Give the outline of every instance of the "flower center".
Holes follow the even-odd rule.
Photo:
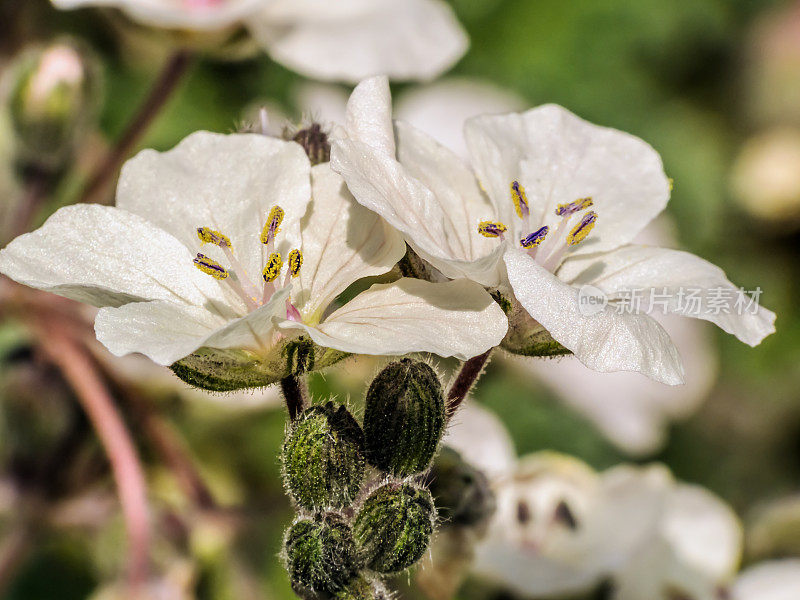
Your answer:
[[[302,253],[299,249],[294,249],[288,254],[287,269],[284,278],[280,278],[284,265],[283,257],[275,249],[275,241],[285,214],[282,208],[276,205],[270,210],[260,236],[260,240],[270,254],[262,273],[263,283],[254,283],[244,267],[235,255],[230,238],[223,233],[207,227],[197,227],[197,235],[202,244],[212,244],[218,246],[224,254],[229,265],[228,269],[215,260],[199,252],[193,262],[198,269],[220,281],[224,281],[244,302],[249,312],[267,303],[276,291],[286,286],[291,278],[298,277],[303,260]],[[287,298],[286,303],[287,318],[300,321],[300,313]]]
[[[554,272],[569,248],[582,242],[589,234],[597,221],[598,215],[593,211],[586,212],[576,221],[573,216],[594,205],[591,198],[582,198],[569,203],[557,205],[554,213],[562,219],[551,234],[549,225],[544,225],[534,229],[530,226],[530,210],[525,189],[517,180],[510,183],[510,192],[516,215],[523,223],[523,231],[529,232],[519,240],[520,246],[525,249],[530,256],[549,271]],[[503,239],[508,228],[505,224],[495,221],[483,221],[478,224],[477,232],[486,237]]]

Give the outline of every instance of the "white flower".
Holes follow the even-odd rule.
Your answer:
[[[466,51],[468,40],[450,8],[441,0],[264,0],[52,0],[57,7],[68,9],[86,6],[105,6],[119,8],[136,21],[152,26],[170,29],[212,32],[244,26],[274,60],[310,78],[353,81],[383,72],[396,80],[433,79],[453,65]]]
[[[666,468],[659,466],[642,467],[619,466],[598,475],[580,461],[551,453],[538,453],[522,459],[513,474],[494,483],[499,509],[484,543],[478,549],[474,572],[526,597],[544,598],[588,591],[607,578],[612,582],[613,600],[668,600],[685,597],[694,600],[716,600],[715,593],[731,580],[740,559],[742,534],[738,519],[724,503],[700,487],[676,483]]]
[[[438,142],[457,153],[460,157],[467,158],[468,153],[463,134],[463,124],[468,118],[481,114],[505,113],[522,109],[525,105],[524,99],[511,92],[481,79],[449,76],[432,83],[406,88],[394,97],[394,113],[396,118],[424,131]],[[302,115],[312,115],[316,121],[344,123],[346,114],[347,92],[343,87],[325,83],[305,81],[299,84],[293,91],[294,104]]]
[[[627,453],[641,455],[656,452],[665,442],[669,423],[690,416],[706,398],[715,381],[717,373],[717,362],[708,324],[696,319],[686,319],[676,315],[662,315],[656,312],[652,316],[663,326],[679,351],[685,367],[685,384],[680,386],[665,386],[635,372],[598,373],[585,367],[577,359],[569,356],[550,361],[521,360],[514,357],[509,362],[520,370],[535,377],[556,393],[566,404],[586,417],[612,442]],[[672,242],[669,225],[664,214],[648,226],[635,242],[662,245]]]
[[[800,596],[800,559],[783,559],[760,563],[745,570],[737,579],[732,588],[731,600],[794,600]]]
[[[733,578],[740,559],[743,538],[740,523],[730,508],[703,488],[676,482],[666,467],[660,465],[640,466],[619,465],[599,474],[578,459],[552,452],[536,452],[516,461],[508,459],[508,433],[486,410],[475,407],[456,416],[444,441],[467,457],[477,457],[476,465],[488,464],[498,505],[485,540],[478,546],[473,572],[525,598],[559,598],[590,591],[606,580],[610,582],[613,600],[673,600],[680,597],[695,600],[718,600]],[[468,434],[488,423],[475,451],[475,439]]]
[[[403,279],[391,284],[376,284],[333,311],[335,299],[359,279],[388,272],[406,251],[402,239],[376,215],[354,203],[340,177],[323,164],[311,168],[300,144],[249,134],[222,135],[198,131],[169,152],[143,151],[125,165],[119,183],[116,208],[84,205],[61,208],[38,230],[17,239],[0,253],[0,272],[21,283],[101,307],[95,322],[97,338],[117,356],[137,351],[166,366],[203,348],[248,350],[257,361],[280,352],[282,344],[304,333],[320,346],[346,352],[393,355],[422,350],[466,359],[498,344],[506,329],[505,316],[481,287],[466,281],[439,284]]]
[[[683,382],[683,370],[677,350],[662,327],[647,314],[619,309],[613,302],[588,315],[579,306],[579,291],[584,285],[613,300],[628,290],[668,292],[667,311],[708,320],[753,346],[774,330],[774,314],[760,307],[754,312],[712,311],[712,292],[720,289],[732,302],[747,302],[744,293],[728,281],[721,269],[689,253],[630,244],[637,234],[667,205],[670,185],[657,153],[643,141],[625,133],[589,124],[562,108],[550,104],[521,114],[476,117],[466,122],[465,133],[477,178],[454,154],[415,129],[399,121],[392,128],[388,83],[381,77],[363,81],[351,95],[346,124],[350,138],[333,143],[332,167],[343,175],[356,199],[395,226],[419,255],[450,278],[466,277],[487,286],[508,285],[522,308],[559,343],[590,368],[601,372],[638,371],[662,383],[677,384]],[[699,306],[680,304],[680,290],[698,290]]]

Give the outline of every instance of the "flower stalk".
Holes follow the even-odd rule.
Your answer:
[[[110,184],[115,178],[123,162],[148,130],[150,126],[176,90],[192,63],[192,54],[185,50],[178,50],[167,61],[148,95],[120,138],[91,175],[79,201],[83,203],[103,203]]]
[[[474,357],[464,362],[456,377],[447,393],[446,412],[446,416],[448,420],[453,416],[483,372],[489,360],[492,350],[492,348],[480,355]]]
[[[65,379],[73,389],[79,402],[93,425],[110,461],[119,496],[129,541],[129,582],[132,591],[140,589],[147,580],[149,567],[150,530],[145,479],[141,463],[130,435],[108,391],[91,360],[76,342],[58,328],[56,323],[42,323],[40,333],[43,349],[52,363],[60,369]]]

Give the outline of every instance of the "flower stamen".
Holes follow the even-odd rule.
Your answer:
[[[295,278],[299,276],[299,273],[303,263],[303,257],[302,252],[298,249],[293,249],[289,254],[288,258],[289,272],[292,278]]]
[[[477,231],[486,238],[503,238],[503,234],[507,231],[507,226],[501,222],[487,221],[483,221],[478,224]]]
[[[266,265],[263,270],[262,275],[265,282],[269,284],[275,281],[279,276],[283,266],[283,262],[281,254],[277,252],[273,252],[269,257]]]
[[[280,226],[284,218],[285,214],[284,210],[280,206],[276,205],[271,208],[260,237],[262,243],[269,246],[274,243],[276,235],[280,230]]]
[[[534,232],[525,237],[520,240],[520,244],[523,248],[530,249],[535,249],[544,241],[549,231],[549,226],[545,225]]]
[[[221,264],[201,253],[197,253],[196,258],[192,261],[198,269],[220,281],[228,278],[230,274]]]
[[[511,194],[517,216],[521,219],[526,220],[528,219],[530,212],[525,189],[519,182],[515,180],[510,185]]]
[[[207,227],[201,227],[197,228],[197,236],[204,245],[208,243],[216,245],[220,247],[231,247],[231,241],[227,236],[220,232]]]
[[[587,197],[565,204],[559,204],[555,210],[555,214],[558,216],[568,216],[592,206],[593,205],[593,201],[591,197]]]
[[[590,211],[581,220],[570,232],[567,237],[567,246],[573,246],[583,241],[589,234],[594,227],[595,223],[597,220],[597,213]]]

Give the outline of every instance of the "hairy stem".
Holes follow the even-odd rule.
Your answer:
[[[98,435],[111,465],[119,496],[129,541],[129,578],[132,590],[138,590],[147,579],[149,566],[150,529],[144,473],[132,440],[110,395],[90,358],[80,346],[59,328],[57,322],[49,321],[44,323],[40,332],[42,347],[53,364],[58,367],[73,390]]]
[[[280,384],[282,393],[288,410],[289,416],[292,421],[296,420],[307,406],[306,391],[304,383],[298,376],[290,376],[281,379]]]
[[[453,416],[483,372],[493,349],[489,349],[484,353],[470,359],[463,363],[459,372],[448,391],[446,406],[446,415],[449,420]]]
[[[192,62],[192,56],[188,51],[179,50],[169,58],[145,100],[119,140],[93,172],[79,201],[86,203],[102,203],[105,198],[109,185],[116,175],[123,162],[143,136],[176,89]]]

